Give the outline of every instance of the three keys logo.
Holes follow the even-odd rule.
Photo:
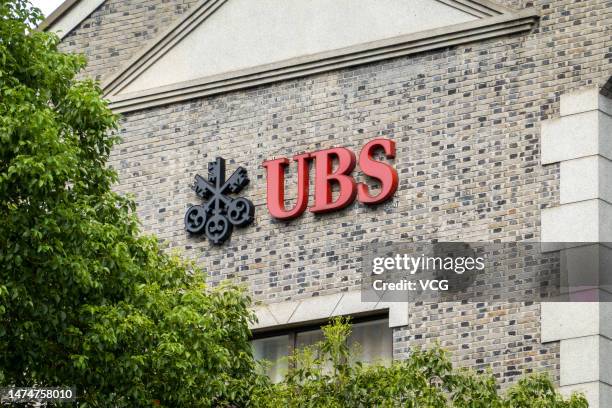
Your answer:
[[[242,227],[248,225],[253,221],[254,213],[254,204],[249,200],[243,197],[233,198],[229,194],[237,194],[249,184],[246,168],[240,167],[226,180],[225,160],[218,156],[215,161],[208,164],[208,178],[205,179],[199,175],[195,175],[195,181],[192,188],[206,203],[202,205],[195,205],[190,207],[185,214],[185,228],[189,233],[196,234],[204,233],[207,238],[214,244],[219,245],[228,239],[231,235],[233,227]]]

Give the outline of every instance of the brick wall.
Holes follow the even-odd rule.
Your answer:
[[[95,79],[102,80],[126,63],[151,40],[164,32],[169,26],[180,18],[197,0],[107,0],[62,40],[61,49],[66,52],[74,52],[87,55],[89,65],[86,72]]]
[[[308,77],[127,114],[121,121],[122,144],[116,147],[111,163],[120,173],[119,191],[135,194],[144,231],[152,232],[200,263],[213,283],[229,278],[248,285],[257,301],[278,302],[357,289],[361,245],[376,239],[400,241],[434,240],[493,241],[538,240],[540,232],[540,210],[559,203],[559,166],[540,166],[539,151],[540,121],[558,115],[560,94],[587,85],[603,85],[612,73],[612,2],[603,0],[571,0],[503,1],[516,8],[535,7],[542,16],[538,28],[530,34],[487,41]],[[356,150],[377,135],[395,139],[397,143],[396,165],[401,181],[395,200],[377,208],[367,208],[357,203],[342,211],[320,217],[309,213],[289,223],[272,221],[265,207],[265,178],[261,163],[266,159],[339,145]],[[523,372],[546,369],[558,378],[559,343],[539,344],[539,304],[459,304],[415,305],[411,308],[409,326],[394,330],[395,352],[399,359],[412,347],[437,340],[452,351],[458,364],[480,368],[489,367],[505,381],[513,381]],[[194,1],[111,1],[106,3],[64,40],[66,50],[84,52],[92,59],[88,73],[99,78],[113,72],[162,27],[182,13]],[[221,248],[211,247],[207,241],[188,237],[182,229],[185,208],[199,202],[189,187],[196,173],[205,174],[207,162],[218,155],[227,158],[228,173],[240,165],[247,167],[252,183],[244,192],[256,205],[256,224],[234,232],[229,242]],[[287,181],[290,196],[294,195],[294,174]]]

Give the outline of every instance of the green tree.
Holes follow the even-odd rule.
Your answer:
[[[78,80],[76,75],[85,65],[84,57],[59,53],[57,36],[32,29],[41,21],[41,14],[24,0],[0,0],[0,385],[37,386],[76,385],[82,406],[119,407],[150,406],[154,403],[169,407],[223,406],[232,402],[240,405],[254,366],[249,340],[249,298],[233,286],[216,290],[206,287],[201,272],[178,257],[162,252],[155,238],[140,235],[133,201],[110,190],[117,176],[106,164],[116,139],[116,116],[109,110],[98,86],[90,80]]]
[[[367,366],[354,361],[355,350],[349,348],[347,340],[351,331],[350,325],[344,320],[337,320],[323,328],[324,340],[312,346],[296,351],[289,359],[293,368],[281,383],[273,384],[264,381],[253,391],[252,404],[257,407],[322,408],[366,407],[405,408],[584,408],[589,406],[583,396],[575,394],[565,400],[556,390],[547,375],[539,374],[524,378],[502,395],[493,375],[487,373],[481,374],[466,370],[453,369],[447,353],[437,346],[427,350],[418,349],[413,351],[407,360],[393,362],[389,365],[376,364]]]

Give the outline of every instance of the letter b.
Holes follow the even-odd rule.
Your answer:
[[[315,194],[314,205],[309,210],[314,213],[324,213],[341,209],[351,204],[354,200],[357,194],[356,183],[351,174],[356,164],[356,158],[353,152],[345,148],[339,147],[316,152],[310,155],[315,159]],[[336,182],[339,186],[339,197],[333,202],[332,191],[332,182]],[[338,160],[338,166],[335,172],[332,173],[332,160],[335,156]]]

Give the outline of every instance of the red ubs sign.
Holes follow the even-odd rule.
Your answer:
[[[297,163],[297,177],[298,181],[296,203],[292,209],[286,209],[284,201],[285,183],[285,169],[289,164],[289,159],[283,158],[265,161],[262,165],[266,168],[267,176],[267,204],[270,214],[277,219],[288,220],[298,217],[307,209],[309,197],[309,162],[314,162],[315,175],[314,186],[314,205],[308,209],[314,213],[325,213],[341,209],[351,204],[356,198],[361,203],[371,205],[381,203],[392,197],[397,189],[398,183],[398,176],[396,170],[389,164],[375,160],[373,156],[376,149],[382,149],[389,160],[395,157],[395,142],[387,139],[375,139],[366,144],[362,149],[359,155],[359,166],[363,174],[379,180],[381,187],[379,192],[372,196],[366,183],[357,183],[351,175],[357,163],[355,154],[347,148],[339,147],[294,156],[293,160]],[[333,182],[339,186],[339,196],[333,201],[332,188]],[[335,158],[338,163],[337,168],[333,171],[332,164]]]

